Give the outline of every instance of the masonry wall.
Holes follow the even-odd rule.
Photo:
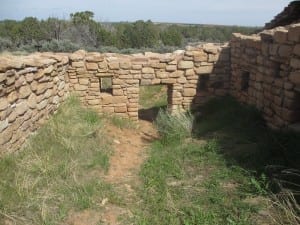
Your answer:
[[[4,56],[0,58],[0,155],[4,152],[14,151],[20,148],[30,133],[38,128],[43,121],[49,117],[47,116],[57,110],[59,104],[64,100],[68,91],[68,78],[66,70],[69,60],[67,56],[61,55],[36,54],[25,57],[20,57]]]
[[[168,85],[168,104],[171,112],[187,110],[206,101],[208,99],[215,96],[222,96],[228,93],[229,88],[230,68],[230,52],[228,46],[220,46],[212,44],[206,44],[195,47],[187,47],[185,51],[177,51],[173,53],[164,54],[150,53],[131,55],[88,53],[81,51],[76,52],[70,56],[70,66],[68,70],[70,81],[70,90],[78,95],[83,103],[87,106],[95,109],[100,113],[111,113],[137,120],[138,116],[139,87],[145,85]],[[101,89],[103,77],[111,79],[112,85],[110,92]]]
[[[139,87],[143,85],[168,85],[168,106],[171,112],[184,111],[203,103],[212,97],[225,95],[229,92],[230,76],[230,54],[229,47],[210,44],[206,44],[195,47],[188,47],[184,50],[166,54],[149,53],[132,55],[89,53],[81,50],[71,54],[55,54],[51,53],[35,54],[24,57],[2,56],[0,60],[0,153],[18,150],[32,131],[36,130],[49,115],[56,111],[60,103],[70,94],[78,95],[83,104],[101,113],[115,114],[137,120],[138,118]],[[112,82],[110,88],[104,88],[102,84],[108,81]]]
[[[257,35],[247,36],[239,34],[234,34],[230,44],[231,46],[231,66],[232,70],[231,83],[231,94],[242,102],[253,105],[263,112],[265,119],[270,127],[277,128],[291,127],[300,122],[300,23],[286,27],[279,27],[275,29],[264,31]]]

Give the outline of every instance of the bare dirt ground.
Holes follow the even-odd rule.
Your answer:
[[[134,202],[138,201],[135,189],[140,183],[138,174],[141,166],[147,157],[146,149],[149,144],[158,137],[158,135],[151,122],[140,120],[136,128],[122,128],[122,129],[111,124],[107,124],[106,127],[107,134],[112,137],[114,152],[110,159],[110,166],[108,172],[104,176],[104,180],[114,186],[115,190],[122,200],[122,206],[112,204],[109,199],[103,199],[102,204],[104,210],[101,212],[90,210],[86,210],[79,213],[72,213],[67,221],[67,225],[96,225],[101,224],[110,225],[129,224],[125,221],[133,215],[128,206]]]

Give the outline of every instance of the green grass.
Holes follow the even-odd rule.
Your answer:
[[[81,108],[77,98],[71,97],[60,108],[58,112],[35,134],[29,139],[27,144],[24,149],[17,154],[10,155],[0,159],[0,224],[7,220],[17,224],[61,224],[67,217],[70,211],[78,211],[86,209],[99,209],[102,199],[107,198],[112,202],[118,202],[119,200],[116,196],[111,185],[104,182],[100,177],[109,167],[109,155],[111,154],[110,143],[102,130],[103,122],[101,118],[93,111]]]
[[[274,132],[265,127],[259,112],[250,107],[241,105],[231,98],[227,97],[220,99],[216,99],[210,102],[200,109],[202,115],[195,118],[193,125],[193,138],[187,135],[184,130],[180,131],[183,135],[175,135],[169,126],[172,122],[172,117],[159,121],[156,125],[164,130],[162,138],[151,145],[150,154],[140,173],[143,184],[139,192],[142,200],[133,208],[136,224],[184,225],[201,224],[209,225],[217,224],[240,225],[259,224],[263,223],[272,224],[271,220],[272,212],[267,210],[271,203],[270,181],[264,172],[267,165],[273,164],[288,165],[288,161],[281,157],[284,150],[294,152],[294,149],[288,147],[290,142],[299,147],[299,134],[283,133]],[[261,217],[259,211],[266,211],[270,217],[266,216]],[[173,126],[176,131],[177,118],[173,117]]]
[[[167,104],[167,86],[165,85],[155,85],[153,86],[141,86],[140,89],[140,97],[139,102],[142,108],[150,108],[166,106]]]
[[[128,118],[124,118],[119,116],[112,115],[108,115],[104,118],[106,118],[108,122],[121,129],[125,128],[130,129],[136,128],[137,127],[137,123],[136,123]]]

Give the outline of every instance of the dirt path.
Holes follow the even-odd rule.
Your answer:
[[[110,160],[110,167],[105,179],[108,183],[113,184],[117,191],[121,196],[124,201],[125,205],[130,205],[137,198],[134,187],[140,184],[138,173],[139,173],[140,167],[147,157],[145,150],[148,145],[157,137],[157,133],[152,124],[152,123],[140,120],[137,129],[121,129],[112,125],[108,125],[106,128],[108,133],[113,139],[114,153]],[[129,209],[125,207],[123,208],[118,206],[112,205],[108,203],[105,207],[101,220],[104,224],[111,225],[118,225],[118,218],[130,217],[132,214]]]

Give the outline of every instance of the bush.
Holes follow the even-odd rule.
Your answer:
[[[46,41],[45,41],[41,44],[42,46],[40,50],[40,51],[44,51],[61,52],[73,52],[81,48],[82,47],[78,45],[73,43],[69,40],[58,40],[52,39],[50,42]]]
[[[172,115],[168,112],[163,110],[160,110],[156,119],[155,124],[157,128],[158,131],[162,137],[168,139],[179,138],[183,138],[191,136],[192,134],[193,125],[194,119],[193,115],[189,112],[185,113],[181,112],[175,113],[177,114]]]
[[[12,48],[13,46],[13,44],[11,40],[6,38],[0,37],[0,51],[8,50]]]

